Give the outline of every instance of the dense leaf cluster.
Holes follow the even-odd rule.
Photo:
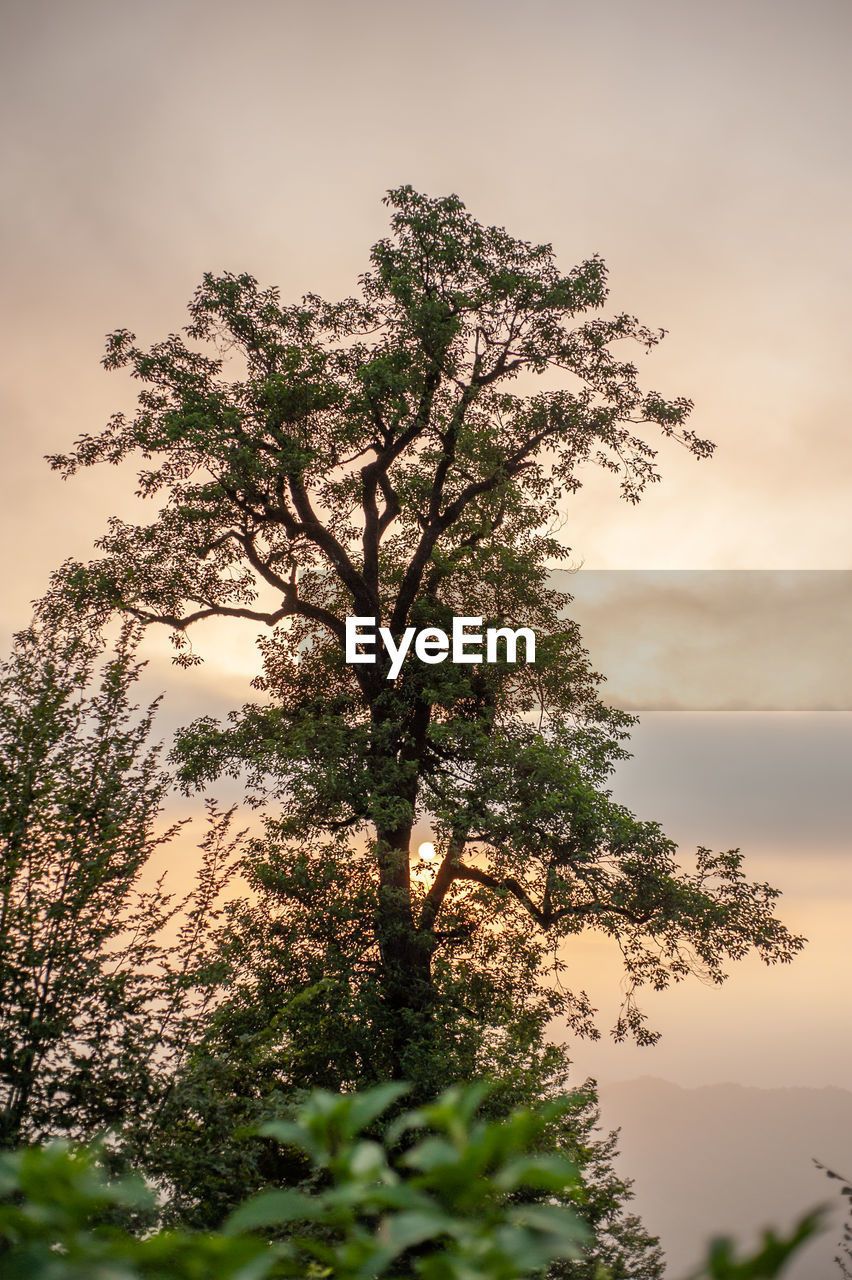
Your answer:
[[[0,1265],[8,1280],[372,1280],[380,1277],[431,1280],[525,1280],[579,1261],[590,1234],[569,1202],[583,1199],[575,1168],[567,1159],[535,1149],[547,1127],[570,1103],[514,1112],[497,1123],[475,1118],[483,1093],[476,1086],[448,1091],[433,1104],[400,1115],[376,1138],[365,1134],[404,1090],[396,1084],[357,1094],[314,1093],[293,1121],[267,1123],[264,1132],[272,1139],[301,1150],[323,1179],[314,1195],[274,1188],[261,1193],[234,1210],[218,1232],[157,1231],[140,1239],[108,1220],[115,1209],[138,1212],[152,1205],[151,1193],[139,1180],[106,1181],[93,1153],[58,1144],[0,1156]],[[768,1232],[762,1248],[742,1262],[735,1261],[729,1241],[715,1242],[697,1280],[771,1280],[818,1225],[812,1214],[786,1240]],[[597,1262],[593,1280],[616,1280],[626,1274]]]

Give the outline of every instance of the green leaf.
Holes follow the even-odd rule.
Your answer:
[[[312,1221],[322,1217],[323,1210],[321,1202],[314,1198],[291,1190],[270,1190],[258,1194],[229,1214],[223,1227],[224,1234],[231,1236],[260,1228],[266,1228],[295,1221]]]

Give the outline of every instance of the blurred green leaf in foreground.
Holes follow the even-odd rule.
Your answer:
[[[369,1280],[380,1277],[421,1277],[425,1280],[516,1280],[543,1275],[556,1260],[578,1257],[589,1232],[564,1197],[583,1194],[574,1166],[563,1157],[536,1152],[536,1142],[553,1117],[573,1105],[570,1097],[534,1110],[518,1109],[502,1122],[476,1118],[484,1092],[480,1086],[453,1087],[432,1104],[399,1115],[396,1104],[406,1089],[395,1082],[352,1095],[316,1091],[293,1120],[268,1122],[263,1135],[307,1153],[315,1170],[317,1190],[313,1193],[270,1188],[248,1200],[230,1216],[221,1232],[160,1231],[140,1238],[112,1221],[116,1211],[152,1209],[156,1196],[141,1180],[107,1181],[95,1148],[74,1148],[65,1143],[20,1149],[0,1155],[0,1275],[6,1280],[198,1280]],[[729,1241],[715,1241],[699,1276],[712,1280],[759,1280],[780,1275],[787,1261],[817,1228],[819,1214],[810,1214],[784,1239],[768,1232],[758,1253],[737,1263]],[[387,1114],[396,1113],[379,1141],[363,1134]],[[598,1280],[617,1280],[604,1268]]]

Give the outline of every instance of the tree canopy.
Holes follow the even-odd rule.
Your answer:
[[[608,707],[551,571],[570,555],[561,534],[567,504],[590,464],[610,470],[630,503],[658,478],[656,437],[669,438],[703,459],[713,448],[687,426],[691,402],[644,389],[623,347],[653,348],[661,336],[628,315],[607,315],[606,267],[596,256],[562,275],[551,250],[477,223],[456,196],[434,199],[402,186],[390,192],[391,233],[374,246],[357,296],[332,304],[312,294],[290,306],[247,274],[206,275],[190,304],[187,328],[146,349],[124,328],[108,338],[105,367],[128,370],[141,385],[136,415],[116,415],[100,435],[85,437],[51,464],[66,476],[93,464],[140,457],[139,490],[157,509],[149,524],[113,519],[91,564],[67,563],[55,578],[50,599],[56,608],[85,607],[96,621],[117,610],[170,628],[180,663],[197,661],[187,632],[208,617],[250,618],[265,627],[259,697],[221,725],[204,716],[181,734],[175,751],[185,786],[202,785],[223,773],[245,774],[256,796],[274,806],[264,850],[268,868],[299,865],[283,891],[291,902],[322,898],[331,848],[368,859],[359,962],[386,1016],[385,1075],[415,1076],[411,1047],[439,1024],[437,990],[448,973],[456,1001],[472,972],[499,989],[501,956],[517,937],[539,975],[559,940],[592,926],[619,944],[631,984],[615,1032],[651,1039],[633,995],[637,985],[663,987],[693,971],[721,982],[727,962],[755,948],[766,962],[789,960],[802,944],[774,917],[775,890],[746,880],[739,851],[699,853],[685,866],[657,823],[639,820],[613,800],[606,781],[623,748],[631,718]],[[374,665],[345,661],[346,617],[373,617],[398,643],[407,627],[449,629],[454,615],[536,632],[536,662],[423,663],[410,654],[394,678],[381,647]],[[595,1033],[584,993],[553,993],[549,1011],[563,1013],[578,1032]],[[413,833],[426,825],[440,854],[433,871],[418,863]]]

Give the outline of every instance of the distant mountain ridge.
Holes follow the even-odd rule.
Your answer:
[[[688,1089],[660,1079],[647,1077],[599,1087],[604,1127],[621,1129],[619,1171],[635,1179],[635,1207],[647,1229],[659,1235],[668,1260],[667,1276],[681,1280],[693,1271],[711,1235],[732,1235],[742,1246],[753,1244],[766,1225],[785,1230],[805,1211],[821,1203],[834,1206],[827,1234],[810,1244],[785,1275],[785,1280],[840,1280],[835,1258],[844,1210],[835,1184],[813,1166],[813,1158],[852,1177],[852,1091],[839,1088],[759,1088],[726,1083]]]

